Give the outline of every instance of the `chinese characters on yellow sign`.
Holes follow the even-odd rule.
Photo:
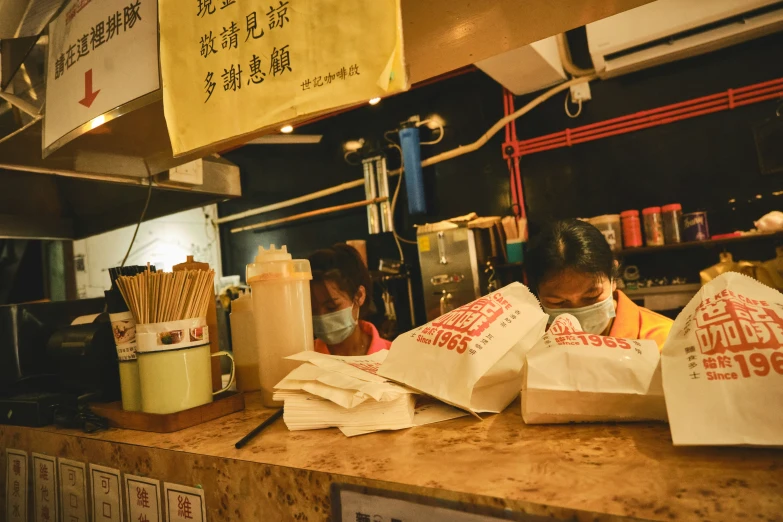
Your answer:
[[[174,153],[180,155],[215,143],[343,106],[359,103],[408,88],[403,57],[400,0],[188,0],[180,2],[161,2],[159,7],[161,68],[164,90],[164,108]]]

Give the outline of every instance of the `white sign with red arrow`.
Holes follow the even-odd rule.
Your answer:
[[[158,31],[157,0],[70,0],[64,10],[49,26],[49,39],[43,142],[44,154],[50,153],[103,122],[95,119],[111,110],[160,88],[158,65]],[[84,126],[95,121],[94,125]]]

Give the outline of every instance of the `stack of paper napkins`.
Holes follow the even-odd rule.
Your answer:
[[[284,421],[290,430],[306,430],[336,427],[348,436],[358,435],[383,430],[399,430],[417,425],[463,416],[463,412],[439,403],[422,404],[416,413],[416,391],[390,382],[376,374],[378,368],[386,357],[388,351],[381,351],[369,356],[357,357],[343,357],[326,355],[313,352],[303,352],[288,358],[304,362],[275,387],[274,400],[284,401]]]

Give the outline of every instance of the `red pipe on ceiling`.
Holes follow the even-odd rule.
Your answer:
[[[582,126],[521,141],[514,139],[515,131],[507,131],[507,139],[503,146],[503,154],[506,159],[518,159],[522,156],[632,132],[652,127],[676,122],[699,116],[718,112],[777,98],[783,98],[783,78],[776,79],[701,97]]]

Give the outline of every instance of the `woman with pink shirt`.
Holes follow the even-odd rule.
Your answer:
[[[313,276],[311,284],[311,297],[314,333],[316,337],[315,351],[326,354],[345,356],[357,356],[368,355],[391,347],[391,343],[381,338],[374,325],[360,319],[370,307],[372,286],[370,275],[359,254],[354,248],[345,244],[337,244],[330,248],[317,251],[309,257]]]

